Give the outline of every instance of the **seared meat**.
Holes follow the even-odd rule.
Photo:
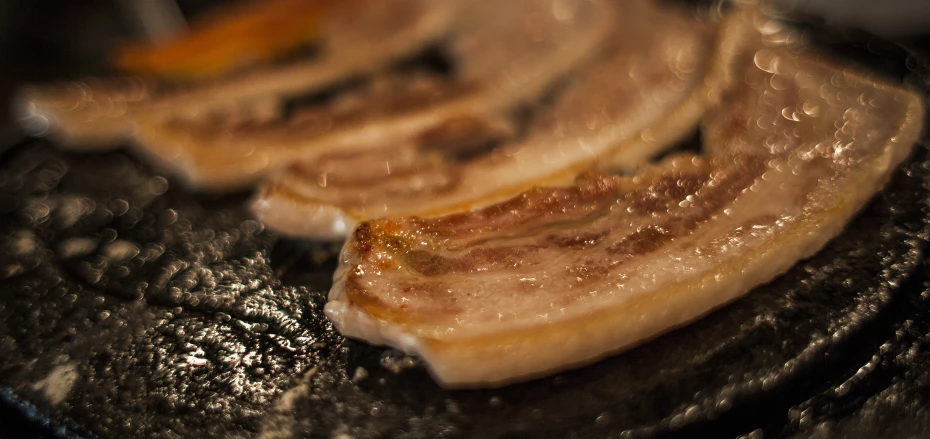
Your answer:
[[[611,23],[610,9],[601,3],[588,0],[568,1],[556,10],[551,0],[525,0],[505,3],[483,0],[472,2],[459,18],[460,28],[449,44],[450,56],[456,70],[451,79],[406,73],[378,75],[367,87],[351,90],[329,102],[297,108],[294,113],[241,121],[237,117],[208,120],[140,121],[137,141],[146,152],[177,169],[196,186],[209,189],[227,189],[245,185],[270,172],[298,159],[311,164],[328,155],[378,154],[377,149],[393,149],[410,138],[423,135],[459,118],[494,117],[536,98],[554,82],[596,52],[608,33]]]
[[[656,6],[650,1],[623,0],[608,46],[597,59],[587,64],[530,123],[523,134],[510,137],[498,119],[477,118],[449,121],[431,131],[396,143],[393,149],[400,159],[385,155],[371,158],[384,171],[379,174],[349,166],[306,160],[292,166],[262,190],[254,210],[268,226],[287,234],[319,238],[343,236],[358,220],[400,215],[433,215],[479,207],[505,199],[535,185],[570,181],[580,172],[606,159],[629,164],[640,163],[694,128],[715,88],[725,61],[714,62],[715,33],[713,25]],[[502,143],[490,152],[474,153],[475,146],[497,141]],[[468,154],[458,153],[463,146]]]
[[[840,65],[823,62],[814,54],[784,47],[778,24],[750,13],[737,16],[726,37],[740,48],[730,54],[729,88],[703,124],[705,154],[673,156],[633,177],[583,176],[570,186],[534,188],[504,202],[480,210],[434,218],[406,217],[361,222],[345,247],[325,312],[344,335],[389,345],[423,356],[439,384],[450,387],[494,386],[543,375],[597,360],[691,321],[763,284],[823,247],[886,182],[892,170],[908,155],[921,130],[923,106],[917,95]],[[539,167],[546,154],[538,154],[526,162]]]

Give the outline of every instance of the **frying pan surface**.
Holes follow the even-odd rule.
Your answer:
[[[577,370],[496,390],[446,391],[436,387],[416,358],[340,337],[322,315],[339,245],[282,239],[265,230],[244,210],[248,194],[213,196],[196,194],[126,153],[70,154],[41,139],[10,142],[0,156],[0,417],[32,426],[35,434],[68,437],[265,437],[269,438],[608,437],[782,437],[913,437],[930,429],[930,266],[926,260],[930,198],[930,152],[925,141],[840,237],[783,276],[701,320],[627,352]],[[930,89],[930,59],[916,42],[892,43],[859,34],[841,34],[817,27],[813,32],[826,51],[922,90]]]

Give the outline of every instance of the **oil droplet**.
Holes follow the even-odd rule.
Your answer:
[[[360,382],[369,376],[368,371],[364,367],[359,366],[355,370],[351,379],[352,383],[358,383]]]
[[[411,357],[397,351],[389,350],[382,354],[380,362],[381,366],[395,374],[398,374],[405,369],[413,367],[416,365],[416,361]]]
[[[114,264],[120,264],[134,257],[140,253],[138,245],[132,242],[124,240],[116,240],[104,246],[101,252]]]
[[[162,194],[167,191],[168,187],[168,183],[166,179],[162,177],[154,177],[149,181],[148,186],[149,192],[153,195],[157,196]]]
[[[95,251],[98,245],[97,241],[90,238],[78,237],[76,238],[71,238],[64,241],[59,245],[56,253],[60,257],[66,259],[74,258],[88,255]]]
[[[32,253],[39,247],[34,234],[29,230],[24,229],[16,232],[16,238],[13,244],[13,250],[16,255],[24,255]]]

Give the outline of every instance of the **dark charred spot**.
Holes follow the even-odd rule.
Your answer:
[[[360,255],[365,255],[371,252],[371,241],[372,235],[370,223],[366,222],[363,222],[356,227],[353,235],[357,245],[358,251]]]
[[[377,253],[385,250],[396,253],[404,251],[410,247],[410,243],[406,240],[396,234],[400,227],[397,223],[384,220],[361,222],[356,228],[353,235],[360,258],[376,264],[383,269],[395,267],[395,263],[374,258]]]
[[[455,64],[456,60],[454,56],[446,51],[442,45],[432,45],[427,47],[419,53],[407,58],[401,60],[394,65],[392,70],[403,73],[418,72],[425,72],[440,77],[451,78],[455,75],[457,68]]]

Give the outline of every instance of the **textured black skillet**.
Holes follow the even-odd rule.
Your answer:
[[[323,437],[327,438],[540,437],[734,437],[923,437],[930,429],[930,269],[926,260],[930,195],[930,152],[923,142],[886,188],[827,249],[741,300],[696,323],[626,353],[576,371],[491,391],[444,391],[436,387],[419,364],[393,351],[346,340],[335,333],[321,314],[338,246],[278,239],[248,217],[244,195],[217,197],[193,194],[125,153],[70,154],[40,140],[25,140],[6,149],[0,157],[0,424],[9,434],[11,421],[35,427],[33,433],[72,437]],[[913,46],[907,48],[872,38],[820,32],[821,42],[833,52],[924,90],[930,89],[930,59]]]

